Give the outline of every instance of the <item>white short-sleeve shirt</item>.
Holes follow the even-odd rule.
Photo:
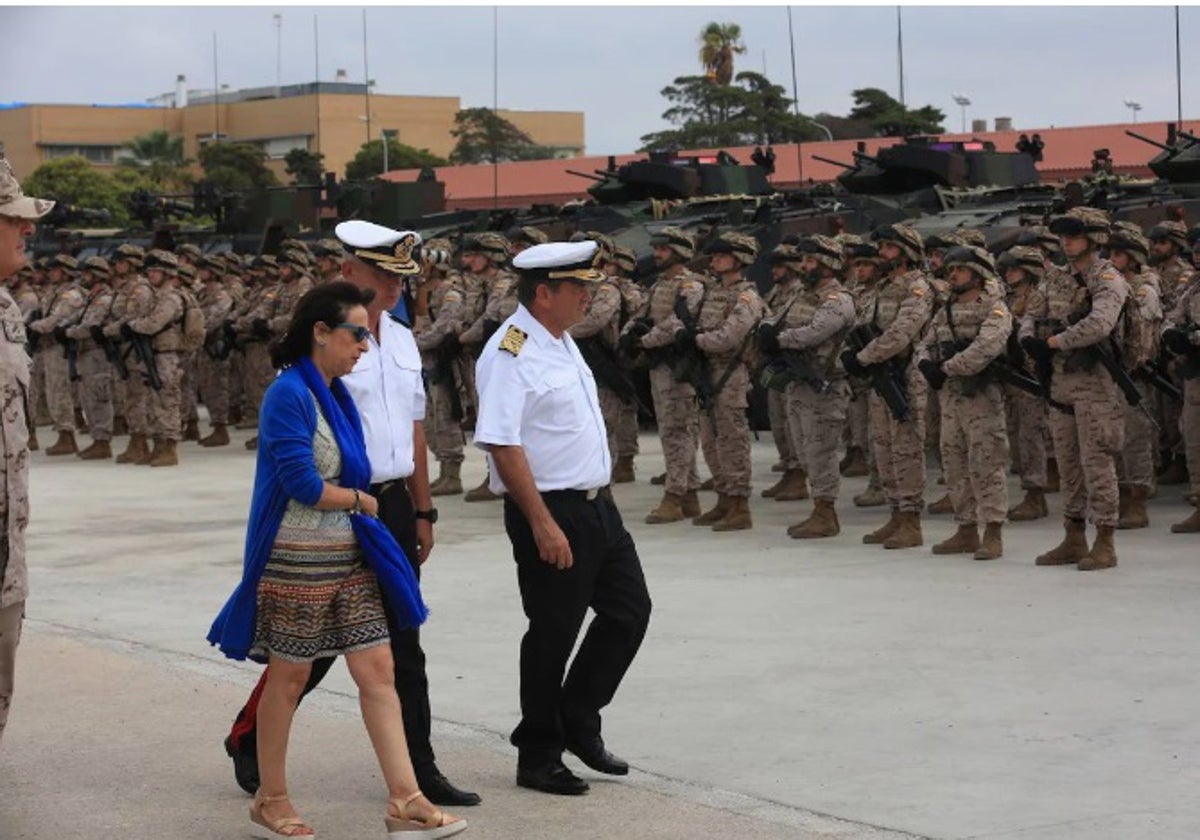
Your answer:
[[[502,324],[485,346],[475,369],[480,402],[473,443],[484,450],[489,445],[522,446],[537,489],[542,492],[565,489],[589,490],[609,485],[611,468],[606,429],[601,413],[594,376],[568,333],[557,339],[520,304],[514,314]],[[499,348],[511,325],[528,336],[516,354]],[[490,489],[497,494],[506,491],[489,453]]]
[[[351,372],[341,378],[354,400],[361,417],[367,452],[371,468],[371,483],[378,483],[408,478],[415,470],[413,424],[424,419],[426,399],[419,351],[410,329],[385,312],[379,321],[379,340],[370,335],[367,348]]]

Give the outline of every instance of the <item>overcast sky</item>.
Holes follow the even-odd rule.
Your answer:
[[[1170,7],[942,7],[906,7],[903,12],[905,95],[909,106],[933,104],[947,113],[947,129],[958,130],[961,116],[952,94],[970,97],[967,119],[1010,116],[1018,129],[1128,121],[1127,98],[1143,105],[1138,121],[1173,119],[1176,112],[1174,8]],[[0,7],[0,102],[136,103],[173,89],[177,73],[187,75],[191,89],[213,87],[212,35],[218,35],[220,83],[236,88],[275,85],[277,57],[274,13],[282,13],[282,83],[310,82],[314,76],[314,15],[319,25],[320,78],[331,81],[337,68],[346,69],[352,82],[364,79],[361,7]],[[661,89],[677,76],[698,73],[698,33],[709,20],[740,23],[747,50],[736,66],[757,71],[792,90],[786,7],[737,7],[726,4],[713,7],[501,7],[499,11],[499,103],[502,108],[584,111],[589,154],[625,153],[636,149],[641,135],[664,128]],[[459,95],[464,107],[492,105],[493,12],[490,7],[368,7],[368,69],[381,94]],[[879,87],[898,97],[896,7],[793,7],[799,99],[803,112],[847,113],[855,87]],[[1200,116],[1200,49],[1193,47],[1200,32],[1200,8],[1181,9],[1184,120]]]

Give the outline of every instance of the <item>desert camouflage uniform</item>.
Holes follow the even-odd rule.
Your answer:
[[[235,323],[235,331],[242,340],[245,403],[244,418],[240,426],[256,429],[259,409],[266,390],[276,375],[269,356],[270,327],[271,321],[278,316],[282,283],[274,280],[267,280],[260,286],[257,296],[253,292],[248,296],[246,309],[240,314]],[[266,331],[261,330],[261,322],[266,322]],[[254,328],[259,321],[259,329]]]
[[[619,400],[616,408],[615,437],[616,444],[614,463],[624,458],[632,458],[639,454],[638,433],[638,403],[632,399]],[[627,277],[617,276],[612,278],[621,294],[621,299],[619,326],[623,328],[631,316],[642,310],[645,300],[644,289],[635,281]]]
[[[1182,419],[1183,437],[1190,478],[1190,488],[1194,498],[1200,498],[1200,359],[1183,359],[1179,366],[1183,387],[1183,403]],[[1198,334],[1194,332],[1200,325],[1200,276],[1180,296],[1174,308],[1166,320],[1168,326],[1183,328],[1191,327],[1193,344]],[[1189,521],[1200,519],[1200,514],[1194,514]],[[1195,524],[1200,531],[1200,520]]]
[[[1047,402],[1040,397],[1009,385],[1004,385],[1006,425],[1016,472],[1020,479],[1022,490],[1044,492],[1046,488],[1049,426]],[[1009,289],[1007,303],[1016,331],[1029,306],[1040,307],[1043,293],[1033,278],[1029,277],[1026,282]],[[1025,372],[1034,375],[1032,361],[1026,360]]]
[[[619,331],[619,321],[622,305],[622,296],[619,287],[609,278],[593,286],[587,310],[582,319],[567,330],[581,347],[581,352],[607,353],[615,358],[615,346]],[[618,456],[617,434],[621,407],[626,401],[615,391],[597,377],[596,382],[599,402],[607,433],[607,439],[611,458],[614,464]],[[591,350],[589,344],[595,347]]]
[[[52,296],[44,310],[45,317],[31,323],[30,328],[40,335],[38,354],[43,360],[45,375],[47,402],[55,429],[59,432],[73,433],[75,429],[73,387],[68,375],[68,364],[64,347],[53,335],[55,328],[72,326],[81,314],[86,302],[85,295],[77,283],[73,280],[62,284]]]
[[[1135,371],[1158,356],[1159,338],[1165,316],[1159,292],[1159,277],[1153,269],[1144,266],[1139,273],[1125,276],[1130,291],[1122,319],[1118,326],[1122,351],[1122,367],[1127,371]],[[1119,484],[1139,486],[1152,495],[1156,486],[1155,459],[1158,441],[1158,431],[1145,413],[1122,399],[1121,404],[1124,415],[1124,442],[1117,464]],[[1155,405],[1156,390],[1147,382],[1135,375],[1134,382],[1142,396],[1142,405],[1149,408]]]
[[[1183,257],[1176,255],[1153,267],[1159,274],[1160,303],[1164,312],[1171,312],[1197,275],[1194,268],[1188,265]],[[1156,390],[1154,400],[1159,420],[1159,446],[1164,453],[1171,453],[1178,457],[1183,457],[1185,447],[1182,430],[1183,401],[1172,399]],[[1168,369],[1178,381],[1178,362],[1168,364]]]
[[[77,341],[77,370],[80,377],[80,394],[82,407],[88,421],[91,437],[97,441],[111,441],[113,434],[114,409],[113,400],[113,386],[114,370],[103,349],[92,337],[93,328],[103,328],[110,315],[116,295],[107,283],[102,283],[89,291],[83,312],[78,324],[67,329],[67,336]]]
[[[793,442],[793,435],[800,433],[789,428],[788,420],[786,392],[771,388],[767,390],[767,410],[773,441],[781,463],[785,472],[803,468],[802,448],[798,448]],[[772,286],[764,301],[766,311],[764,321],[773,322],[779,318],[790,302],[802,288],[801,280],[793,276],[789,276]]]
[[[130,318],[127,325],[136,333],[153,337],[152,343],[157,371],[162,386],[160,390],[151,392],[151,410],[150,414],[151,436],[157,440],[179,441],[182,436],[181,413],[183,407],[181,389],[183,377],[183,370],[180,357],[182,349],[182,321],[184,314],[184,299],[171,278],[164,278],[162,285],[154,290],[153,308],[146,316]]]
[[[464,459],[464,436],[460,418],[453,417],[452,392],[458,392],[460,406],[464,413],[470,404],[470,394],[464,386],[463,368],[467,367],[460,350],[451,362],[449,371],[439,371],[436,362],[436,352],[448,339],[457,342],[466,314],[464,308],[466,297],[461,276],[451,273],[441,279],[428,293],[428,314],[416,317],[414,324],[414,337],[421,354],[426,377],[428,396],[425,424],[427,443],[440,465],[459,465]]]
[[[223,426],[229,424],[230,392],[230,383],[233,353],[229,353],[222,359],[213,358],[205,348],[198,353],[198,383],[201,399],[208,410],[210,425]],[[220,336],[223,332],[223,325],[230,317],[236,304],[234,296],[222,282],[219,276],[214,275],[205,285],[198,302],[203,310],[208,336]]]

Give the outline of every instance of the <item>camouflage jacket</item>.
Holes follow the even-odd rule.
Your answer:
[[[466,316],[465,305],[466,298],[463,288],[461,275],[450,274],[440,280],[437,285],[428,293],[427,314],[416,317],[414,325],[414,336],[419,350],[424,354],[431,353],[443,344],[450,335],[457,335],[463,330],[463,323]]]
[[[1158,356],[1160,333],[1165,315],[1160,295],[1158,274],[1146,266],[1140,273],[1125,277],[1131,291],[1118,327],[1122,352],[1122,365],[1127,370],[1135,370]]]
[[[5,492],[0,493],[0,520],[4,525],[3,542],[0,546],[0,609],[26,601],[28,588],[24,534],[29,516],[28,470],[29,466],[28,437],[25,409],[30,376],[30,360],[25,351],[26,332],[23,314],[7,290],[0,286],[0,425],[0,456],[3,460]]]
[[[131,318],[128,322],[130,327],[134,332],[153,337],[153,348],[155,352],[174,352],[182,350],[182,322],[184,315],[184,298],[180,291],[168,280],[155,290],[153,307],[149,314],[139,318]]]
[[[91,327],[103,327],[109,316],[115,300],[115,293],[109,285],[101,284],[89,292],[83,312],[77,324],[66,329],[67,337],[77,340],[79,353],[100,349],[91,336]]]
[[[676,299],[681,298],[692,318],[697,318],[707,289],[707,278],[687,270],[684,266],[676,264],[663,271],[650,289],[646,299],[644,313],[653,323],[651,330],[642,339],[642,347],[649,349],[660,348],[672,343],[677,332],[685,327],[673,309]]]
[[[966,384],[966,380],[983,372],[992,361],[1004,353],[1013,328],[1013,317],[998,286],[984,288],[975,300],[963,301],[951,294],[942,308],[933,316],[927,336],[918,350],[919,357],[932,359],[941,362],[950,387],[960,389]]]
[[[824,281],[813,288],[801,287],[781,312],[783,329],[778,335],[779,344],[785,350],[811,350],[817,365],[829,375],[844,375],[837,358],[845,334],[855,323],[856,313],[853,297],[837,280]]]
[[[582,319],[567,330],[574,339],[583,339],[597,337],[607,346],[615,346],[618,334],[618,322],[621,310],[622,296],[619,287],[610,280],[604,280],[593,288],[587,311]]]
[[[902,274],[883,278],[875,284],[860,311],[859,322],[873,324],[881,330],[881,334],[865,346],[857,355],[857,360],[864,365],[873,365],[906,354],[920,338],[932,315],[933,297],[929,284],[922,272],[911,270]]]

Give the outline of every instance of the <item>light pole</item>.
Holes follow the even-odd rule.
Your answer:
[[[965,95],[956,93],[952,95],[953,101],[961,108],[961,130],[964,135],[966,132],[966,108],[972,104],[970,99]]]
[[[277,51],[276,84],[275,95],[278,99],[281,95],[281,59],[282,51],[281,47],[282,39],[281,35],[282,31],[282,14],[276,13],[272,16],[274,21],[276,30]]]
[[[1141,110],[1142,108],[1141,104],[1130,99],[1124,99],[1124,106],[1130,109],[1132,117],[1132,122],[1136,124],[1137,120],[1137,112]]]

